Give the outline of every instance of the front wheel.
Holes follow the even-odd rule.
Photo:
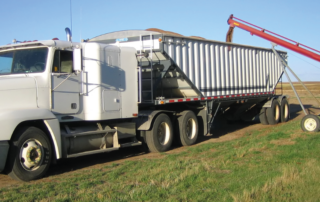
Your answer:
[[[318,117],[319,116],[309,114],[309,115],[304,116],[301,122],[301,127],[303,131],[312,132],[318,132],[320,129],[320,121]]]
[[[151,152],[163,152],[169,150],[172,144],[173,138],[172,124],[170,118],[165,114],[161,114],[156,117],[156,118],[150,131],[146,131],[146,140],[148,147]]]
[[[23,127],[18,130],[15,134],[13,138],[12,143],[10,146],[9,161],[9,176],[16,180],[25,181],[29,181],[37,179],[42,177],[46,173],[49,168],[51,162],[52,156],[52,151],[50,142],[48,138],[44,132],[38,128],[34,127]]]

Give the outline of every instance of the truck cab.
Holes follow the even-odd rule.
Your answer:
[[[135,127],[131,119],[137,117],[138,110],[136,49],[132,48],[119,47],[96,43],[76,43],[69,41],[50,40],[29,42],[0,46],[0,117],[2,129],[0,136],[0,172],[7,168],[13,178],[27,181],[40,177],[47,170],[52,159],[58,159],[98,149],[105,147],[119,148],[119,144],[113,140],[115,132],[117,132],[116,140],[132,138],[128,142],[135,136]],[[107,122],[118,122],[117,119],[121,119],[120,124]],[[118,131],[113,127],[119,127]],[[106,140],[101,142],[101,138]],[[107,143],[106,138],[111,144]]]

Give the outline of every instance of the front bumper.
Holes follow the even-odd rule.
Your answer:
[[[0,172],[2,172],[4,170],[6,162],[9,149],[9,142],[7,141],[0,141]]]

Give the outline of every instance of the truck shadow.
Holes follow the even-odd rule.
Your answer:
[[[126,148],[122,148],[117,151],[114,151],[103,153],[79,157],[66,159],[62,159],[57,162],[57,165],[52,165],[49,170],[47,174],[47,176],[52,176],[61,174],[73,171],[79,170],[84,168],[93,167],[100,164],[111,163],[113,162],[117,164],[122,160],[126,159],[130,160],[130,158],[137,156],[141,156],[147,154],[147,152],[143,152],[137,147],[130,147]]]
[[[200,143],[208,140],[214,138],[218,138],[225,135],[253,125],[260,124],[259,118],[257,115],[254,120],[249,122],[241,121],[228,121],[222,118],[214,122],[213,126],[210,131],[210,136],[199,136],[197,143]],[[290,104],[290,120],[291,120],[297,117],[302,113],[303,113],[301,106],[298,104]],[[311,114],[316,114],[312,111],[319,110],[320,108],[316,107],[312,105],[304,105],[305,109]]]
[[[93,167],[100,164],[111,163],[121,163],[122,160],[135,160],[135,157],[142,158],[144,156],[147,158],[153,158],[153,156],[147,156],[148,152],[143,151],[138,147],[133,147],[129,148],[121,148],[121,150],[104,153],[74,158],[66,159],[59,160],[57,165],[53,165],[49,170],[48,175],[51,176],[62,174],[68,172],[79,170],[84,168]],[[238,121],[236,122],[231,122],[224,119],[218,119],[215,123],[211,131],[212,136],[207,136],[199,135],[198,139],[197,144],[204,142],[210,139],[217,138],[244,128],[259,124],[261,123],[258,118],[251,122]],[[302,113],[303,113],[300,105],[296,104],[290,104],[290,119],[294,119]],[[306,109],[312,113],[313,110],[319,110],[320,108],[315,107],[311,105],[304,105]],[[172,150],[178,149],[181,147],[175,145]]]

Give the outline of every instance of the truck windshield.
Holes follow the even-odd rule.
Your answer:
[[[3,74],[11,74],[24,73],[43,72],[45,69],[47,59],[48,49],[46,48],[38,48],[36,49],[32,49],[18,50],[0,53],[0,75]]]

